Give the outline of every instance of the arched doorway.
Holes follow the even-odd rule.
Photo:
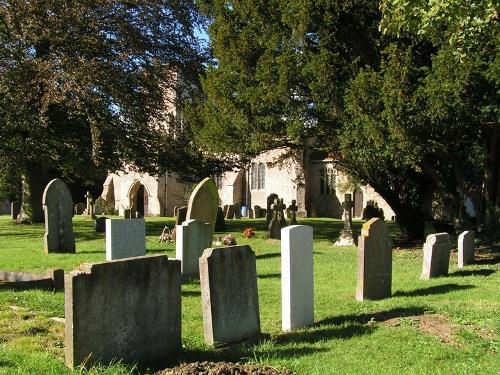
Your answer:
[[[359,189],[357,189],[353,191],[354,207],[353,217],[359,218],[362,217],[363,213],[363,192]]]
[[[136,181],[132,186],[129,193],[129,197],[130,203],[131,213],[133,217],[141,217],[148,216],[148,198],[149,194],[145,186],[138,181]]]

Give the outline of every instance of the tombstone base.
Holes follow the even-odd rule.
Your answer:
[[[356,244],[352,234],[352,230],[345,230],[345,229],[340,232],[340,235],[336,242],[332,245],[337,246],[356,246]]]

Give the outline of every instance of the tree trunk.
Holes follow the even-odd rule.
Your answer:
[[[22,174],[22,202],[19,222],[28,223],[44,223],[44,215],[42,205],[42,197],[44,189],[44,180],[42,176],[41,169],[31,166]]]
[[[484,208],[483,212],[484,216],[484,234],[487,239],[494,241],[498,240],[500,237],[500,199],[499,195],[500,187],[500,126],[495,126],[489,134],[487,154],[485,165],[484,184]]]

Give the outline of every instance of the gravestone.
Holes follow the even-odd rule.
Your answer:
[[[106,233],[105,237],[106,243],[106,260],[109,261],[123,258],[144,256],[146,254],[145,239],[145,219],[107,219],[105,226]]]
[[[188,208],[187,206],[182,206],[184,207],[178,207],[176,215],[176,220],[175,225],[181,225],[186,219],[187,212]]]
[[[283,200],[276,198],[274,203],[271,207],[273,215],[268,227],[268,232],[269,238],[274,239],[281,239],[281,229],[286,226],[286,221],[284,217],[284,209],[287,207],[283,204]]]
[[[345,199],[342,205],[343,209],[343,214],[344,228],[341,230],[339,238],[337,240],[334,244],[334,246],[355,246],[352,230],[352,209],[354,205],[351,199],[351,194],[345,194]]]
[[[448,275],[449,263],[451,246],[448,233],[428,234],[423,250],[423,269],[421,279],[427,279],[435,277],[444,276]]]
[[[183,277],[198,276],[199,274],[199,259],[202,255],[205,249],[211,247],[212,237],[210,233],[210,224],[201,222],[196,220],[187,220],[181,225],[176,225],[176,259],[181,260],[181,272]]]
[[[261,216],[261,207],[258,205],[254,205],[254,217],[256,218],[260,218]]]
[[[236,342],[257,337],[260,333],[260,323],[258,299],[256,264],[255,254],[248,245],[219,248],[210,248],[205,250],[199,261],[204,330],[205,341],[209,344]]]
[[[176,217],[177,217],[177,213],[179,208],[179,206],[175,206],[174,209],[173,213],[174,212],[173,216]]]
[[[296,225],[297,223],[296,216],[297,210],[298,212],[298,207],[296,204],[296,200],[292,200],[292,204],[288,207],[288,209],[290,216],[290,225]]]
[[[254,214],[254,213],[253,209],[249,208],[248,209],[248,218],[256,218]]]
[[[71,194],[65,183],[59,179],[54,179],[47,184],[43,194],[42,201],[45,223],[44,248],[45,254],[52,253],[75,253],[75,240],[72,221],[73,211],[73,202]]]
[[[206,223],[210,223],[210,236],[212,239],[215,226],[218,207],[219,198],[217,186],[213,180],[209,178],[206,178],[200,182],[193,191],[190,197],[186,218],[187,219],[194,219]]]
[[[74,211],[75,215],[82,215],[84,212],[85,208],[85,204],[83,203],[76,203],[74,207]]]
[[[277,198],[278,200],[278,195],[274,193],[272,193],[267,197],[266,216],[266,223],[268,227],[273,216],[273,211],[271,207],[274,203]]]
[[[20,213],[21,207],[21,202],[19,201],[13,201],[11,204],[11,219],[13,220],[17,220]]]
[[[138,363],[142,365],[157,365],[173,359],[181,349],[181,297],[180,262],[176,260],[168,260],[167,256],[155,256],[141,257],[94,264],[84,264],[65,276],[65,348],[66,364],[71,368],[82,365],[89,367],[98,362],[105,364],[118,360],[128,363]]]
[[[124,212],[123,219],[130,219],[132,218],[131,211],[128,207],[127,209],[124,209]]]
[[[218,207],[217,213],[216,222],[214,230],[218,232],[226,230],[225,229],[225,222],[224,215],[222,207]]]
[[[465,231],[459,235],[458,240],[458,267],[462,268],[467,265],[474,263],[475,243],[474,245],[475,239],[475,235],[474,231]]]
[[[241,219],[242,215],[241,214],[241,203],[240,205],[239,203],[234,205],[234,218],[237,219]]]
[[[235,212],[234,205],[227,205],[227,209],[225,215],[225,219],[234,219]]]
[[[283,331],[289,331],[298,328],[310,326],[314,324],[314,285],[313,262],[313,228],[309,226],[298,225],[284,227],[281,231],[281,267],[282,289],[282,327]]]
[[[358,240],[358,270],[356,294],[357,301],[381,299],[391,296],[392,272],[392,246],[387,225],[379,218],[373,218],[363,225],[361,233]]]
[[[224,205],[223,208],[224,217],[226,217],[229,207],[229,205]]]
[[[86,200],[86,207],[85,214],[88,215],[91,219],[95,219],[94,200],[94,199],[89,191],[87,191],[85,196]]]
[[[95,220],[95,229],[96,233],[105,233],[106,229],[106,220],[109,218],[102,216],[101,217],[97,217]]]

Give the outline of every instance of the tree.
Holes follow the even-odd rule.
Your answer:
[[[450,42],[453,35],[457,36],[455,19],[439,23],[438,31],[449,30],[439,42],[435,37],[441,33],[420,33],[410,25],[403,34],[379,33],[389,29],[393,15],[402,14],[388,4],[412,7],[413,2],[386,1],[380,9],[377,1],[210,1],[205,4],[205,12],[214,19],[210,29],[216,62],[208,71],[203,84],[206,100],[200,102],[190,120],[195,125],[197,137],[216,152],[231,152],[237,149],[248,156],[278,146],[308,148],[308,139],[314,138],[317,146],[336,156],[338,166],[360,182],[371,184],[394,209],[399,222],[410,238],[422,238],[432,201],[445,201],[450,209],[450,219],[458,226],[462,225],[463,200],[466,195],[478,195],[482,183],[481,170],[487,170],[488,160],[494,157],[494,124],[498,124],[496,92],[498,87],[497,23],[487,22],[488,27],[479,27],[479,38],[470,38],[477,43],[459,51]],[[430,6],[429,20],[433,19]],[[497,231],[491,226],[489,233]],[[491,142],[486,148],[485,139]]]
[[[167,168],[182,169],[182,165],[168,164],[168,153],[177,155],[184,150],[173,150],[168,147],[174,136],[164,124],[168,121],[165,103],[179,97],[198,87],[198,78],[207,57],[194,36],[194,28],[204,22],[191,0],[176,2],[143,0],[121,1],[109,0],[63,1],[59,0],[29,1],[0,1],[0,152],[2,165],[19,171],[23,178],[23,216],[34,221],[43,221],[40,202],[43,185],[49,177],[65,176],[83,179],[90,178],[94,171],[117,170],[127,164],[148,172],[156,173]]]

